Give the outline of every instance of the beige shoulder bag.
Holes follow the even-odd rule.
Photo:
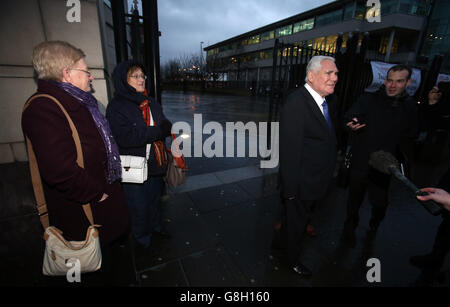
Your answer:
[[[79,266],[80,273],[97,271],[101,267],[102,259],[98,229],[99,225],[95,225],[90,204],[83,205],[83,210],[91,225],[88,229],[85,241],[66,241],[62,235],[62,231],[50,225],[42,183],[36,158],[32,145],[28,137],[25,135],[27,146],[31,177],[39,215],[41,223],[45,231],[44,238],[46,241],[46,245],[43,263],[43,274],[50,276],[64,276],[73,266]],[[30,98],[24,106],[24,111],[34,99],[42,97],[48,98],[59,106],[66,117],[69,123],[76,146],[77,154],[77,164],[84,169],[84,162],[80,139],[74,124],[69,115],[59,101],[50,95],[43,94],[39,94]]]

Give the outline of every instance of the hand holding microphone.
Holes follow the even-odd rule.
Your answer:
[[[446,210],[450,211],[450,193],[449,193],[442,189],[436,188],[422,188],[424,189],[419,190],[425,194],[423,195],[418,195],[417,198],[422,201],[426,201],[431,200],[435,201],[440,204],[444,206]]]
[[[372,167],[381,172],[390,175],[392,175],[414,192],[425,208],[428,211],[433,215],[437,215],[441,213],[443,209],[442,206],[433,201],[433,197],[428,197],[425,193],[429,193],[427,189],[419,189],[407,178],[400,172],[399,168],[399,164],[395,157],[391,154],[387,152],[382,151],[378,151],[371,154],[370,158],[369,163]],[[421,199],[419,197],[425,197]]]

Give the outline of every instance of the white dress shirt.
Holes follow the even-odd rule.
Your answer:
[[[314,100],[318,106],[322,113],[323,115],[324,113],[323,107],[322,105],[325,100],[326,99],[322,97],[307,83],[305,83],[305,87],[312,96]]]

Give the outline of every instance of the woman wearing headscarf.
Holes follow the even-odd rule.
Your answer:
[[[107,107],[106,116],[110,124],[113,135],[119,147],[120,155],[128,155],[146,157],[147,144],[151,144],[148,162],[148,178],[143,184],[129,183],[123,183],[131,220],[131,227],[135,240],[141,248],[149,249],[153,236],[168,237],[162,227],[161,197],[164,186],[163,178],[166,174],[167,164],[157,158],[155,154],[156,145],[161,149],[165,139],[170,135],[172,124],[165,118],[160,103],[148,96],[145,87],[147,78],[141,65],[130,61],[126,61],[119,64],[115,69],[113,73],[115,92],[114,97]]]
[[[77,163],[77,151],[70,126],[62,111],[50,98],[40,97],[33,100],[22,114],[22,126],[24,134],[28,137],[34,150],[43,185],[47,206],[50,225],[62,230],[65,240],[78,241],[85,240],[87,230],[90,224],[81,206],[90,203],[95,224],[102,225],[99,229],[103,259],[102,270],[107,272],[111,268],[109,254],[112,247],[122,243],[128,232],[128,218],[123,191],[120,184],[121,168],[119,152],[111,133],[107,119],[99,112],[97,99],[90,93],[93,78],[86,65],[84,52],[66,42],[58,41],[48,41],[37,45],[33,51],[33,65],[38,75],[38,88],[36,94],[47,94],[54,97],[60,102],[71,118],[79,134],[85,166],[81,168]]]

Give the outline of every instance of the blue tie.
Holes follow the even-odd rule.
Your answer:
[[[328,124],[330,131],[334,130],[333,129],[333,125],[329,114],[328,105],[325,99],[324,102],[322,104],[324,116]]]

